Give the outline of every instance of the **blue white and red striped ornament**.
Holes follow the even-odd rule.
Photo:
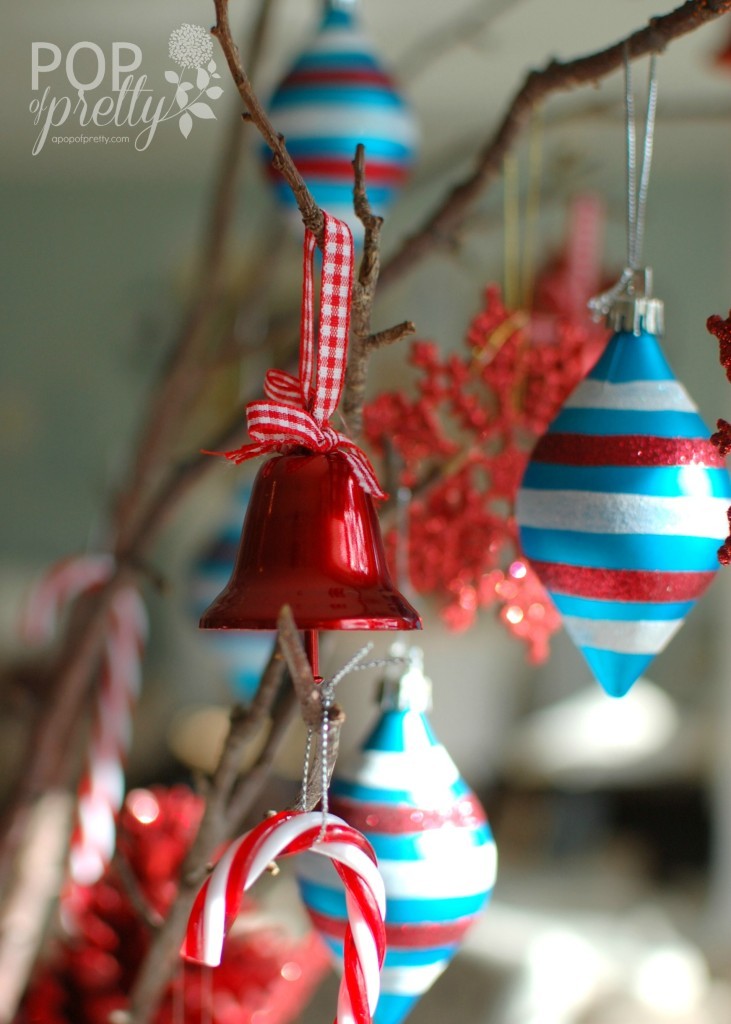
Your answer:
[[[188,603],[195,623],[229,581],[238,551],[243,520],[252,488],[248,483],[235,489],[212,536],[203,546],[192,562],[188,580]],[[252,698],[258,686],[262,672],[271,651],[273,636],[271,631],[242,631],[238,630],[202,631],[196,633],[217,660],[235,697],[246,702]]]
[[[605,690],[612,696],[623,696],[658,652],[663,650],[718,570],[717,549],[728,531],[726,515],[731,489],[722,459],[709,441],[709,432],[683,385],[676,380],[661,350],[655,325],[658,300],[641,298],[624,303],[636,318],[626,324],[620,311],[616,330],[595,368],[573,392],[532,453],[517,499],[516,511],[523,550],[562,615],[566,629]],[[643,302],[649,312],[644,323]]]
[[[421,669],[421,652],[411,648],[409,669],[399,678],[385,679],[379,719],[361,748],[335,770],[330,792],[330,805],[333,811],[364,834],[375,850],[386,891],[386,954],[381,979],[381,994],[373,1019],[376,1024],[398,1024],[448,965],[466,933],[490,899],[496,875],[497,851],[483,808],[436,737],[427,718],[430,687]],[[310,856],[299,861],[298,878],[303,900],[315,925],[327,943],[337,965],[342,964],[347,907],[335,875],[321,859]]]
[[[353,159],[358,142],[365,146],[368,195],[375,214],[383,215],[408,176],[416,154],[418,134],[415,118],[360,27],[354,1],[330,0],[315,36],[274,91],[268,109],[276,129],[285,136],[289,153],[304,177],[318,204],[348,224],[357,239],[363,230],[353,211]],[[301,223],[292,192],[271,166],[271,154],[266,149],[263,156],[278,200],[301,232]]]

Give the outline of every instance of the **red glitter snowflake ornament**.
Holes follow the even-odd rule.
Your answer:
[[[554,416],[567,396],[596,360],[608,335],[590,320],[585,303],[598,288],[597,222],[600,212],[595,201],[584,198],[577,203],[565,253],[550,262],[536,283],[536,302],[531,312],[507,309],[496,284],[485,288],[483,309],[473,318],[466,335],[467,354],[442,356],[434,342],[417,341],[411,346],[410,363],[417,372],[414,398],[400,391],[381,394],[366,409],[366,434],[374,449],[383,453],[388,444],[402,463],[401,482],[416,492],[409,511],[408,568],[415,591],[440,598],[444,621],[455,631],[472,627],[480,608],[494,607],[507,630],[526,644],[531,661],[546,659],[550,635],[561,627],[558,613],[519,550],[512,505],[532,446]],[[386,538],[393,558],[398,539],[393,530]]]

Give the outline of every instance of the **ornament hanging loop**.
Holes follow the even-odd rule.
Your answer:
[[[350,673],[394,664],[407,659],[397,653],[386,659],[363,660],[373,647],[373,643],[369,642],[362,648],[330,678],[322,680],[321,676],[315,684],[320,706],[319,721],[308,720],[301,789],[294,809],[305,811],[312,809],[319,801],[321,805],[322,825],[320,836],[324,835],[329,809],[329,784],[335,765],[339,736],[339,727],[345,717],[334,701],[335,689],[342,679]],[[318,740],[317,756],[315,756],[315,736]]]
[[[624,47],[627,196],[627,255],[625,267],[617,283],[605,292],[589,300],[589,307],[595,319],[606,318],[608,325],[615,331],[629,331],[638,335],[644,331],[654,334],[662,334],[664,325],[663,306],[661,301],[652,297],[652,271],[641,264],[648,190],[653,151],[657,101],[657,83],[656,54],[651,54],[648,81],[648,92],[642,148],[642,162],[638,185],[637,166],[637,138],[634,95],[629,48]]]

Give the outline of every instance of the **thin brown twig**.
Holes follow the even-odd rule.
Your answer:
[[[324,225],[323,215],[286,148],[285,141],[273,126],[251,84],[249,77],[244,69],[238,49],[232,37],[228,15],[228,0],[214,0],[216,19],[212,32],[219,42],[227,62],[232,77],[249,115],[246,120],[254,124],[273,153],[273,165],[289,185],[298,206],[304,224],[315,236],[321,245]]]
[[[206,808],[196,837],[183,865],[179,893],[164,924],[157,934],[134,985],[125,1024],[148,1024],[175,969],[188,917],[196,895],[210,868],[210,861],[219,845],[235,833],[267,782],[273,761],[294,719],[300,714],[308,721],[320,722],[321,706],[314,678],[290,610],[285,606],[279,616],[277,641],[255,697],[248,709],[237,708],[232,712],[230,729],[215,771],[207,786]],[[270,717],[271,726],[264,745],[254,764],[243,777],[238,774],[242,751]],[[335,707],[332,722],[337,728],[345,716]],[[333,728],[333,744],[337,743],[337,729]]]
[[[150,542],[139,529],[140,522],[160,523],[170,504],[150,496],[151,481],[156,485],[160,461],[168,457],[167,446],[197,379],[193,360],[220,296],[241,150],[241,130],[238,122],[224,154],[200,268],[197,294],[153,400],[124,492],[117,502],[113,523],[119,569],[108,585],[70,621],[49,672],[52,686],[33,726],[23,773],[4,813],[0,846],[0,922],[9,903],[7,887],[37,796],[57,784],[60,777],[67,772],[73,730],[84,696],[89,690],[102,639],[109,602],[122,584],[133,582],[139,577],[139,558]],[[262,0],[250,54],[253,64],[256,60],[271,0]],[[11,933],[0,928],[0,945],[13,939]],[[17,979],[16,989],[22,992],[26,978]],[[156,516],[151,516],[149,502],[157,506]],[[29,970],[35,956],[29,955],[27,962]]]
[[[128,549],[150,486],[155,484],[159,468],[168,457],[170,442],[189,403],[196,395],[204,368],[198,364],[197,359],[221,300],[230,238],[233,227],[239,180],[246,151],[240,120],[234,116],[231,121],[217,174],[210,214],[200,255],[198,278],[190,307],[168,361],[163,369],[157,390],[141,429],[129,478],[116,503],[115,514],[116,552],[121,555]],[[252,75],[259,63],[270,19],[272,0],[261,0],[249,41],[247,56]]]
[[[353,162],[354,176],[353,200],[355,212],[364,227],[363,253],[353,288],[351,308],[351,340],[342,401],[342,414],[350,436],[357,439],[362,433],[364,403],[369,359],[372,352],[377,346],[373,344],[371,329],[372,311],[381,268],[380,249],[380,235],[383,219],[373,213],[367,193],[365,152],[364,145],[358,144]]]
[[[178,953],[185,931],[186,923],[196,895],[208,872],[210,862],[220,844],[230,837],[239,821],[245,804],[237,787],[242,750],[264,724],[281,696],[289,687],[285,663],[277,646],[273,651],[254,700],[248,709],[236,708],[232,711],[230,728],[215,771],[207,786],[206,806],[196,837],[187,855],[181,871],[179,892],[165,921],[156,936],[135,981],[130,997],[129,1021],[134,1024],[146,1024],[152,1019],[164,991],[178,963]],[[266,779],[266,773],[255,771],[258,763],[270,764],[274,746],[281,741],[284,730],[273,725],[263,749],[247,778],[257,779],[258,787],[250,783],[246,794],[249,807]],[[278,712],[273,715],[273,721],[284,720],[289,724],[297,705],[291,700],[279,700]],[[236,792],[236,816],[230,813],[231,800]]]
[[[531,112],[551,95],[598,81],[622,67],[625,51],[632,60],[650,53],[659,53],[672,41],[731,11],[731,0],[688,0],[682,6],[667,14],[652,18],[646,26],[609,47],[566,62],[552,61],[543,69],[530,71],[514,96],[499,126],[480,151],[473,170],[449,192],[420,228],[406,239],[397,251],[383,267],[381,285],[390,284],[408,270],[429,251],[454,244],[455,233],[460,229],[472,205],[487,185],[501,173],[504,158],[530,120]]]
[[[398,342],[409,336],[413,335],[416,331],[416,325],[411,321],[404,321],[400,323],[370,335],[367,340],[369,350],[374,351]]]
[[[114,578],[99,592],[78,603],[72,614],[53,666],[48,675],[50,683],[42,713],[35,724],[28,743],[32,755],[23,761],[23,769],[14,788],[12,802],[3,812],[3,839],[0,848],[0,892],[4,896],[34,803],[47,790],[67,783],[66,755],[79,715],[79,710],[89,687],[101,648],[109,606],[118,588],[135,577],[127,567],[120,567]]]

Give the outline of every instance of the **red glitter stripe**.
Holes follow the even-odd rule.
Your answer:
[[[348,180],[352,179],[352,163],[346,159],[318,158],[298,157],[294,160],[298,170],[305,176],[317,177],[327,179]],[[406,180],[408,176],[408,167],[392,163],[380,163],[376,161],[369,161],[367,169],[368,181],[373,184],[398,184]],[[280,176],[270,163],[267,169],[268,176],[277,181]]]
[[[341,816],[354,828],[362,832],[375,832],[387,834],[399,834],[416,833],[451,825],[468,828],[474,828],[486,823],[483,809],[474,795],[467,795],[446,810],[418,809],[408,806],[366,803],[332,795],[330,801],[333,812]]]
[[[724,461],[709,440],[701,438],[680,439],[638,435],[620,435],[602,436],[562,433],[548,433],[540,439],[532,452],[531,459],[540,462],[580,466],[670,466],[695,464],[716,468],[724,467]]]
[[[402,948],[423,949],[448,945],[459,942],[465,933],[474,922],[474,915],[451,922],[429,922],[418,924],[386,924],[386,943],[388,948]],[[315,928],[322,934],[343,941],[348,921],[343,919],[334,918],[310,909],[308,913]]]
[[[282,84],[282,89],[300,85],[341,84],[361,84],[378,85],[391,90],[393,89],[393,81],[387,74],[377,69],[336,69],[312,68],[294,72],[288,76]]]
[[[703,593],[715,576],[715,571],[701,572],[661,572],[592,568],[532,560],[530,564],[548,590],[568,595],[596,599],[658,603],[694,600]]]

